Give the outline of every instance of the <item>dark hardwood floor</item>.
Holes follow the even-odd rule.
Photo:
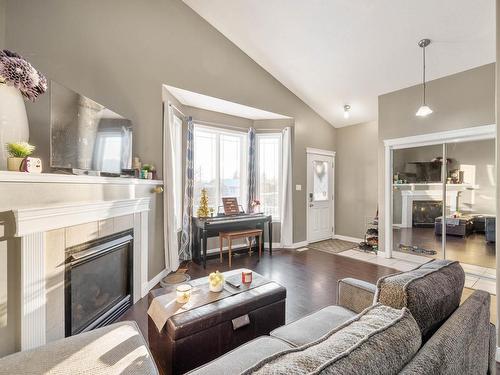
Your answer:
[[[256,254],[250,257],[247,253],[233,257],[233,269],[240,268],[249,268],[283,285],[287,290],[286,315],[286,321],[290,322],[326,306],[337,303],[337,281],[342,278],[351,277],[371,282],[375,282],[380,277],[397,271],[393,269],[336,255],[314,250],[300,252],[289,250],[273,251],[272,258],[266,252],[259,263]],[[137,322],[145,338],[148,339],[148,300],[147,295],[124,313],[120,320],[133,320]],[[193,278],[205,276],[216,270],[223,271],[228,270],[227,257],[224,257],[224,264],[219,263],[218,259],[209,260],[206,269],[192,262],[187,265],[189,275]]]

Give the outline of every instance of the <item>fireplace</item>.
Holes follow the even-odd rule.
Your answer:
[[[418,201],[413,201],[412,212],[412,223],[413,227],[434,227],[435,219],[438,217],[442,216],[442,201],[430,200],[420,200]]]
[[[133,232],[129,230],[66,249],[65,276],[65,333],[66,337],[112,323],[129,307],[133,304],[132,297],[133,282],[132,278],[133,270]]]

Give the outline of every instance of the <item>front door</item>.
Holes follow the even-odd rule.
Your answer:
[[[308,230],[308,242],[315,242],[327,239],[331,239],[333,235],[333,185],[334,165],[333,152],[329,156],[328,152],[320,153],[308,152],[307,157],[307,208],[308,216],[307,220]]]

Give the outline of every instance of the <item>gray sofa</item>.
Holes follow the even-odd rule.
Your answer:
[[[414,270],[382,278],[375,285],[354,279],[343,279],[338,282],[339,301],[337,306],[329,306],[271,332],[270,336],[260,337],[189,373],[193,375],[238,374],[353,374],[495,374],[495,327],[489,323],[490,294],[477,290],[459,307],[465,277],[463,270],[458,262],[444,261],[432,261]]]
[[[84,375],[159,375],[158,370],[144,339],[136,323],[132,321],[128,321],[114,324],[53,342],[34,349],[16,353],[0,359],[0,375],[37,375],[41,374],[48,375],[74,375],[79,374]]]

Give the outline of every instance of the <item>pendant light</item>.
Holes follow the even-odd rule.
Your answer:
[[[344,118],[347,119],[348,119],[350,115],[349,111],[350,113],[351,106],[347,104],[345,105],[344,106]]]
[[[426,59],[425,50],[427,46],[431,43],[430,39],[423,39],[419,41],[418,46],[422,48],[423,52],[423,103],[416,113],[416,116],[423,117],[425,117],[433,112],[431,108],[426,104]]]

